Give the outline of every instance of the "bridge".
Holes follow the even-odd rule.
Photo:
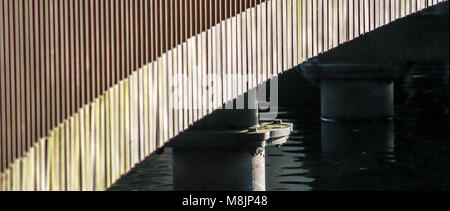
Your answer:
[[[142,160],[161,149],[171,140],[176,140],[173,145],[183,149],[193,145],[230,145],[220,137],[231,136],[241,144],[242,140],[257,140],[256,150],[269,144],[280,144],[289,134],[290,125],[276,120],[259,124],[257,106],[252,103],[255,89],[283,72],[385,25],[434,5],[441,4],[442,0],[218,0],[49,0],[0,0],[0,173],[0,190],[84,190],[105,190]],[[338,96],[348,100],[348,94],[335,92],[342,84],[323,82],[322,87],[330,95],[322,100],[324,118],[353,118],[362,116],[353,112],[357,106],[339,110],[344,100],[332,102],[327,99]],[[361,89],[380,89],[383,96],[367,96],[362,91],[361,98],[382,99],[368,118],[392,116],[392,104],[388,103],[392,87],[390,82],[383,85],[365,84]],[[395,66],[325,66],[311,62],[302,65],[311,78],[324,78],[324,67],[331,71],[344,69],[355,79],[354,70],[364,68],[377,71],[385,69],[396,70]],[[181,162],[200,162],[184,151],[180,150],[177,159]],[[245,157],[251,163],[261,165],[261,151]],[[263,176],[253,180],[252,190],[263,190]],[[190,168],[179,167],[180,174],[201,171],[204,165]],[[249,170],[248,176],[264,169],[263,165]],[[236,108],[240,105],[249,109],[224,111],[224,107]],[[210,129],[229,128],[219,134]],[[377,78],[396,77],[389,75],[369,76]],[[354,87],[362,85],[359,80],[353,80]],[[358,79],[370,77],[359,72]],[[180,179],[180,184],[186,184],[188,179]],[[216,126],[217,118],[224,122]],[[236,158],[232,152],[226,158]]]

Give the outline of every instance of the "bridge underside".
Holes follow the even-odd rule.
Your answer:
[[[393,1],[363,0],[329,1],[325,0],[306,1],[296,0],[227,1],[229,5],[208,0],[164,1],[145,0],[129,1],[21,1],[3,0],[0,4],[0,81],[1,161],[0,190],[104,190],[141,161],[199,120],[267,80],[319,54],[329,51],[323,58],[331,62],[368,62],[377,52],[378,41],[374,43],[366,40],[380,39],[389,42],[390,38],[379,30],[362,37],[356,37],[442,1],[410,0]],[[397,62],[410,53],[404,50],[382,58],[379,62]],[[448,60],[448,50],[446,55],[426,55],[410,59],[416,61],[440,58]],[[359,50],[351,49],[348,44],[340,45],[354,39],[362,44]],[[336,55],[352,55],[353,60],[344,60]],[[422,46],[439,46],[433,39]],[[406,43],[389,43],[399,48]],[[392,24],[400,24],[404,19]],[[445,30],[448,35],[448,22]],[[449,10],[446,2],[442,4]]]

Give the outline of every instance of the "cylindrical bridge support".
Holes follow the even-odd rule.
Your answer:
[[[352,65],[348,64],[344,65],[338,64],[333,65],[327,64],[317,64],[310,62],[302,65],[301,67],[306,76],[311,79],[320,83],[321,91],[321,106],[322,120],[327,121],[358,120],[382,120],[391,119],[394,115],[394,79],[402,75],[401,66],[393,65]]]
[[[361,119],[388,119],[394,117],[394,111],[393,107],[394,101],[394,83],[391,81],[364,79],[328,80],[321,80],[321,104],[322,118],[325,120]]]
[[[265,191],[265,146],[270,145],[282,144],[286,141],[292,129],[292,125],[280,121],[266,122],[258,122],[258,111],[255,106],[248,106],[249,102],[246,101],[246,109],[234,109],[218,110],[199,122],[190,129],[174,139],[171,143],[173,150],[173,174],[174,190],[179,191]]]
[[[265,151],[263,146],[256,148],[249,148],[245,147],[232,149],[230,148],[204,149],[193,149],[179,148],[175,147],[173,150],[173,170],[174,190],[220,191],[265,191]]]

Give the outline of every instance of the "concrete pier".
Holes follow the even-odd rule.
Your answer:
[[[322,117],[324,120],[367,119],[389,119],[393,117],[394,113],[393,107],[394,101],[393,93],[394,89],[394,83],[389,81],[385,81],[357,79],[353,79],[349,80],[323,80],[321,83],[321,105]]]
[[[355,65],[347,64],[343,65],[339,64],[318,64],[313,62],[309,62],[301,66],[306,77],[320,84],[321,90],[321,109],[322,119],[326,121],[361,120],[382,120],[391,119],[394,115],[394,80],[404,74],[400,65]]]
[[[173,148],[173,170],[174,190],[179,191],[265,191],[265,146],[270,145],[277,145],[285,143],[292,129],[292,125],[280,121],[266,122],[259,122],[258,115],[257,104],[249,105],[252,103],[258,103],[254,100],[246,101],[246,109],[228,109],[218,110],[195,125],[188,131],[176,138],[170,143]],[[233,107],[232,104],[225,107]]]
[[[265,191],[265,151],[263,146],[256,148],[251,148],[243,147],[239,149],[207,149],[190,149],[174,147],[173,154],[173,168],[174,190],[179,191]]]

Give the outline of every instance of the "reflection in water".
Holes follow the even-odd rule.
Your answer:
[[[396,117],[394,121],[388,122],[342,123],[321,123],[320,118],[320,110],[310,108],[320,108],[319,101],[310,99],[317,99],[317,89],[311,86],[303,89],[302,96],[296,98],[305,100],[296,100],[294,109],[281,109],[279,117],[285,121],[294,122],[294,131],[286,144],[280,147],[266,147],[266,190],[312,191],[331,190],[448,190],[449,157],[448,130],[448,70],[443,73],[416,72],[396,84]],[[169,148],[163,155],[156,155],[151,157],[117,183],[111,190],[172,190],[172,155]]]
[[[325,156],[333,154],[380,153],[392,153],[394,150],[394,125],[393,121],[375,121],[373,122],[322,122],[322,130],[321,132],[322,136],[321,140],[322,150],[322,155]]]
[[[393,163],[395,163],[394,148],[395,147],[394,124],[391,120],[386,122],[332,123],[322,122],[322,137],[321,144],[322,148],[321,159],[323,170],[327,172],[323,178],[318,179],[315,185],[315,189],[330,190],[357,190],[361,189],[370,190],[377,189],[383,185],[379,177],[371,174],[376,171],[382,177],[382,168],[387,168]]]
[[[268,190],[296,190],[300,191],[319,190],[346,190],[373,189],[368,187],[363,188],[366,182],[373,185],[378,181],[367,181],[374,177],[363,175],[367,172],[380,170],[381,164],[385,167],[391,163],[395,163],[394,148],[395,146],[394,125],[393,121],[377,122],[360,122],[356,123],[342,122],[317,122],[311,121],[310,125],[320,125],[320,127],[311,130],[321,131],[320,137],[316,137],[312,134],[297,129],[288,143],[280,148],[271,148],[268,153],[270,163],[267,170]]]
[[[305,143],[305,139],[309,138],[302,135],[304,135],[303,131],[294,130],[291,134],[290,138],[286,144],[280,147],[267,147],[266,150],[267,155],[266,160],[266,189],[269,190],[279,191],[290,190],[311,190],[314,188],[310,185],[315,179],[308,174],[310,170],[305,165],[310,156],[307,157],[306,149],[312,150]]]

